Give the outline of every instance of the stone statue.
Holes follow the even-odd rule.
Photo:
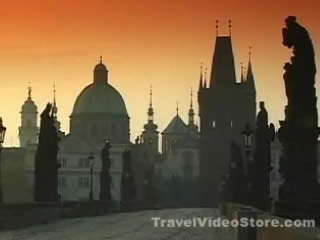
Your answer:
[[[265,211],[270,209],[270,180],[269,176],[271,168],[271,143],[275,137],[275,128],[273,124],[268,125],[268,114],[265,108],[264,102],[260,102],[260,110],[257,116],[255,138],[254,161],[249,163],[249,182],[251,186],[249,190],[250,204],[251,205],[257,208]]]
[[[317,141],[319,133],[318,124],[317,101],[315,86],[315,79],[316,69],[314,48],[312,42],[306,29],[299,24],[294,16],[290,16],[285,21],[286,26],[282,29],[283,39],[283,45],[291,49],[293,53],[290,62],[285,63],[285,72],[283,76],[288,101],[285,110],[285,120],[280,122],[280,128],[278,132],[279,139],[282,144],[282,155],[280,161],[280,174],[282,175],[284,182],[281,186],[279,192],[279,201],[312,201],[319,198],[319,190],[317,182]]]
[[[35,178],[34,197],[35,201],[51,202],[56,201],[59,199],[57,191],[57,176],[59,165],[57,158],[58,148],[58,135],[57,130],[54,124],[54,119],[52,113],[52,104],[48,103],[44,111],[42,112],[41,117],[39,141],[36,154],[35,165]]]

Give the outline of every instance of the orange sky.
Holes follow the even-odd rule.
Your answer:
[[[54,81],[57,88],[59,116],[64,131],[69,132],[69,117],[76,97],[84,87],[92,81],[92,71],[101,54],[110,72],[110,82],[123,94],[131,120],[132,139],[140,132],[146,120],[149,86],[153,84],[155,115],[156,121],[162,131],[174,115],[176,101],[180,102],[180,114],[186,121],[190,88],[197,89],[199,77],[199,66],[201,61],[210,67],[215,39],[215,19],[221,19],[220,30],[221,34],[228,32],[227,19],[233,20],[233,44],[239,76],[239,62],[248,62],[248,47],[253,46],[252,57],[259,101],[264,99],[272,121],[276,122],[283,117],[283,110],[286,102],[282,77],[282,65],[290,57],[290,52],[281,45],[281,30],[284,18],[289,15],[296,15],[302,24],[308,28],[316,45],[320,45],[320,31],[319,16],[320,2],[316,0],[292,1],[286,0],[268,1],[246,0],[239,1],[233,0],[226,1],[204,0],[163,0],[159,1],[147,0],[92,0],[88,1],[50,0],[2,1],[0,11],[0,79],[1,83],[0,106],[0,114],[8,128],[6,145],[18,145],[18,127],[20,123],[19,111],[27,95],[28,81],[32,82],[33,96],[40,110],[52,99],[52,88]],[[315,47],[318,60],[319,48]]]

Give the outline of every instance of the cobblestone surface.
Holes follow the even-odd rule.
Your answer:
[[[200,240],[234,240],[234,233],[233,229],[229,228],[199,227],[155,227],[151,218],[156,217],[160,217],[163,219],[191,219],[194,217],[208,217],[215,218],[219,217],[217,209],[168,209],[166,210],[146,211],[131,213],[112,214],[107,216],[90,218],[70,219],[48,224],[34,226],[23,229],[12,231],[0,232],[0,239],[3,240],[111,240]]]

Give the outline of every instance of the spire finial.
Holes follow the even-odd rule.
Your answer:
[[[229,30],[229,36],[231,36],[232,30],[232,21],[230,20],[228,20],[228,22],[229,26],[228,24]]]
[[[100,64],[102,64],[102,55],[100,55]]]
[[[149,107],[152,108],[152,85],[150,85],[150,90],[149,94],[150,100],[149,99],[150,103],[149,101]]]
[[[219,28],[219,20],[216,20],[216,34],[218,37],[219,30],[218,32]]]
[[[251,60],[252,50],[252,46],[249,46],[249,63]]]
[[[193,90],[191,86],[190,99],[190,109],[193,109]]]
[[[28,83],[28,98],[31,99],[31,95],[32,91],[30,80]]]
[[[176,110],[178,116],[179,114],[179,104],[177,100],[176,105]]]

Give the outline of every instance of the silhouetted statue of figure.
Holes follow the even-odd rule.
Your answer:
[[[52,115],[52,105],[48,103],[44,111],[42,112],[41,117],[39,141],[36,154],[35,165],[35,175],[34,198],[35,201],[46,202],[50,202],[57,201],[59,197],[57,191],[57,179],[58,169],[60,166],[57,160],[58,146],[58,139],[57,130],[54,124],[54,119]]]
[[[282,31],[283,35],[283,45],[293,49],[293,57],[291,57],[291,62],[286,63],[284,67],[285,71],[284,76],[283,75],[288,101],[285,111],[285,120],[280,122],[280,128],[278,132],[279,139],[282,144],[282,156],[280,162],[280,173],[283,177],[284,181],[279,190],[279,200],[295,202],[297,206],[292,212],[297,211],[298,208],[302,208],[309,202],[319,198],[319,190],[317,180],[317,140],[319,133],[318,125],[317,100],[315,86],[315,76],[316,72],[315,55],[313,45],[308,33],[301,25],[297,23],[296,17],[290,16],[285,20],[286,26]],[[278,203],[278,207],[282,204]],[[290,204],[286,206],[294,206]],[[292,211],[287,209],[284,211]]]
[[[121,200],[124,202],[134,201],[135,200],[136,192],[134,175],[132,169],[132,164],[131,151],[128,150],[123,153],[123,166],[122,170],[121,189]]]
[[[257,116],[255,136],[255,140],[254,161],[249,164],[249,182],[251,187],[249,190],[250,200],[251,200],[250,204],[261,210],[268,210],[270,207],[270,183],[269,175],[271,168],[271,143],[275,137],[275,128],[273,124],[268,125],[268,114],[265,108],[264,102],[260,102],[260,110]]]
[[[99,199],[105,201],[107,201],[112,200],[111,189],[111,185],[112,179],[110,175],[110,169],[111,165],[110,156],[110,151],[111,145],[109,141],[106,141],[101,153],[102,165],[102,169],[100,175],[100,194]]]

